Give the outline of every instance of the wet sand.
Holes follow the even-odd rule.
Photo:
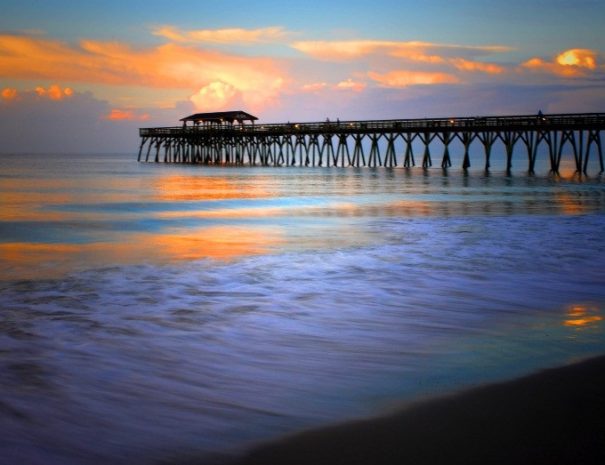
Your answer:
[[[605,464],[605,355],[565,367],[548,370],[516,380],[473,389],[462,393],[415,404],[391,416],[355,422],[306,432],[258,447],[233,465],[409,464]]]

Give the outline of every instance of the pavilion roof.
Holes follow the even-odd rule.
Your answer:
[[[187,122],[187,121],[200,122],[227,122],[232,123],[237,120],[240,124],[244,121],[253,121],[258,120],[258,118],[244,111],[227,111],[223,112],[197,113],[181,119],[180,121]]]

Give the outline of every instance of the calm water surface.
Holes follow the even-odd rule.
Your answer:
[[[559,179],[545,176],[463,174],[457,170],[318,168],[218,168],[139,164],[129,156],[8,155],[0,157],[0,464],[148,464],[198,456],[202,461],[237,453],[254,442],[301,429],[385,411],[421,397],[514,376],[605,352],[605,185],[600,177]]]

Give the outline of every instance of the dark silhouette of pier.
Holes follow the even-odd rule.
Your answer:
[[[139,161],[217,165],[305,166],[414,167],[418,158],[423,168],[433,167],[433,153],[439,152],[441,168],[452,167],[450,152],[454,143],[463,151],[462,169],[467,170],[471,164],[470,149],[473,144],[481,144],[485,170],[489,170],[493,150],[499,143],[503,147],[507,172],[511,172],[514,154],[523,158],[527,164],[527,171],[533,174],[540,147],[547,153],[551,173],[558,174],[563,153],[573,153],[577,173],[586,173],[591,152],[598,157],[600,173],[604,171],[601,131],[605,130],[605,113],[569,114],[542,114],[532,115],[348,121],[333,121],[302,123],[256,124],[257,117],[241,111],[195,114],[182,119],[183,125],[174,127],[140,128],[141,142],[138,155]],[[420,153],[414,154],[414,145],[422,147]]]

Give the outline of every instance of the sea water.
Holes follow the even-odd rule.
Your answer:
[[[137,163],[132,155],[43,155],[1,155],[0,161],[0,464],[165,464],[193,458],[201,463],[238,453],[254,443],[299,430],[388,411],[415,400],[571,362],[605,352],[605,185],[600,177],[514,173],[428,169],[210,167]]]

